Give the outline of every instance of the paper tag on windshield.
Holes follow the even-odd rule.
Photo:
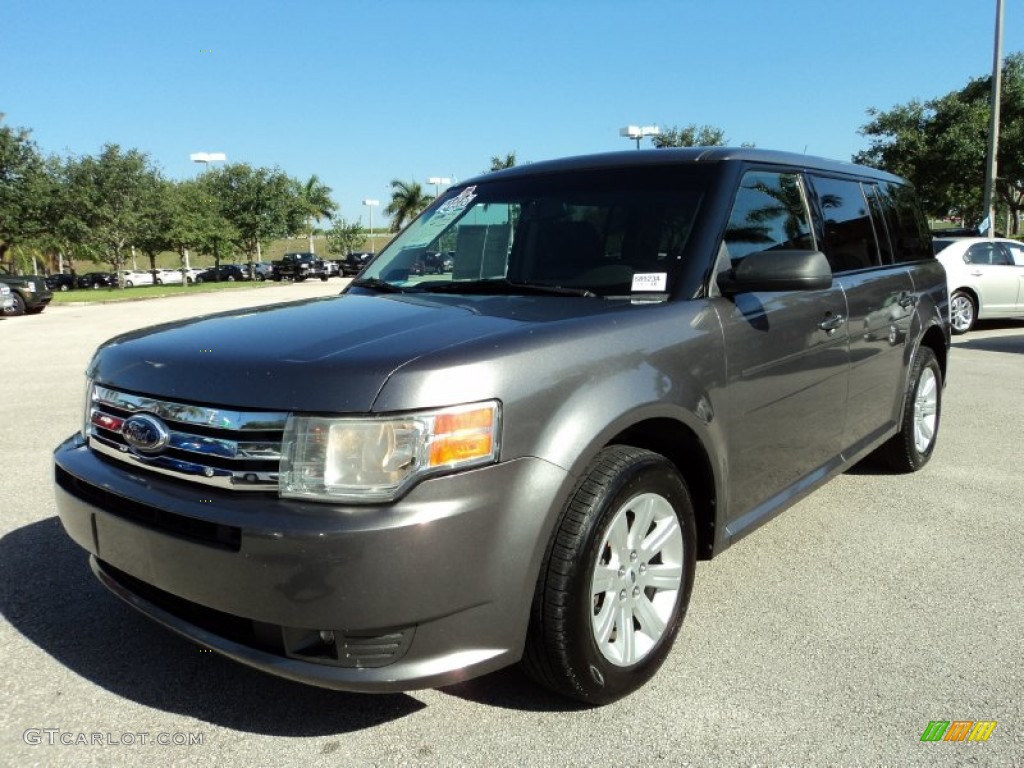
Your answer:
[[[633,275],[631,290],[634,292],[665,292],[667,281],[667,273],[638,273]]]

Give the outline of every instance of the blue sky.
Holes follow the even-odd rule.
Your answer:
[[[344,218],[368,220],[363,198],[388,199],[391,178],[426,182],[431,175],[465,179],[488,168],[491,156],[515,151],[520,162],[633,147],[617,131],[626,124],[710,124],[724,129],[731,142],[847,159],[867,144],[857,131],[868,119],[865,111],[945,94],[991,71],[995,0],[774,0],[700,2],[487,0],[228,2],[39,2],[5,0],[0,22],[5,32],[0,52],[0,109],[9,125],[28,127],[46,153],[95,154],[105,142],[145,150],[169,178],[186,178],[201,170],[188,159],[192,151],[226,152],[229,161],[274,167],[303,179],[314,173],[330,186]],[[1006,1],[1003,53],[1024,50],[1024,8]]]

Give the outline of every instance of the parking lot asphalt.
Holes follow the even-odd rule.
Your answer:
[[[1024,766],[1024,533],[1024,323],[989,324],[954,341],[937,450],[926,470],[906,477],[858,467],[833,481],[711,562],[699,563],[690,611],[674,649],[658,676],[639,693],[602,709],[584,709],[546,695],[512,669],[444,689],[374,697],[321,690],[273,678],[198,649],[126,608],[94,581],[83,552],[61,530],[53,503],[51,450],[79,427],[85,366],[96,344],[117,333],[196,314],[337,293],[342,284],[338,280],[122,304],[51,306],[40,316],[0,319],[0,650],[0,766],[255,765],[436,766],[981,765]],[[997,721],[987,742],[920,742],[922,732],[932,720]]]

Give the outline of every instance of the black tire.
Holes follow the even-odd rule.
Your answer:
[[[59,290],[63,292],[70,290],[70,288],[66,283],[62,283],[59,287]]]
[[[687,486],[674,466],[659,454],[626,446],[610,446],[601,451],[589,466],[563,512],[547,550],[538,579],[522,666],[535,681],[558,693],[594,705],[612,702],[637,690],[655,674],[671,648],[686,611],[693,585],[696,537],[693,510]],[[666,532],[665,545],[652,554],[637,546],[633,524],[645,517],[644,509],[651,510],[650,524],[641,536],[641,541],[653,531]],[[615,520],[630,533],[617,548],[608,536]],[[655,578],[679,579],[675,587],[653,584]],[[596,592],[595,579],[606,581],[604,591]],[[623,633],[621,618],[629,620],[629,629]]]
[[[962,290],[955,290],[950,298],[950,308],[951,330],[953,334],[958,335],[967,333],[974,327],[977,317],[978,308],[975,299],[968,293]]]
[[[322,275],[321,274],[320,279],[323,282],[327,282],[329,278],[329,276],[327,275]]]
[[[13,305],[11,307],[4,310],[4,316],[21,316],[25,314],[26,305],[21,295],[16,291],[12,290]]]
[[[935,446],[941,417],[942,373],[935,355],[930,348],[921,346],[917,351],[912,367],[905,399],[900,431],[878,449],[875,456],[883,465],[894,472],[907,473],[919,470],[929,461]]]

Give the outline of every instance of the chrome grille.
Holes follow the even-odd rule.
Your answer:
[[[232,410],[167,401],[118,391],[95,383],[90,390],[86,421],[90,448],[122,462],[197,483],[235,490],[269,491],[277,488],[282,437],[287,413]],[[158,449],[139,447],[126,438],[125,424],[132,416],[147,414],[158,419],[167,432]]]

